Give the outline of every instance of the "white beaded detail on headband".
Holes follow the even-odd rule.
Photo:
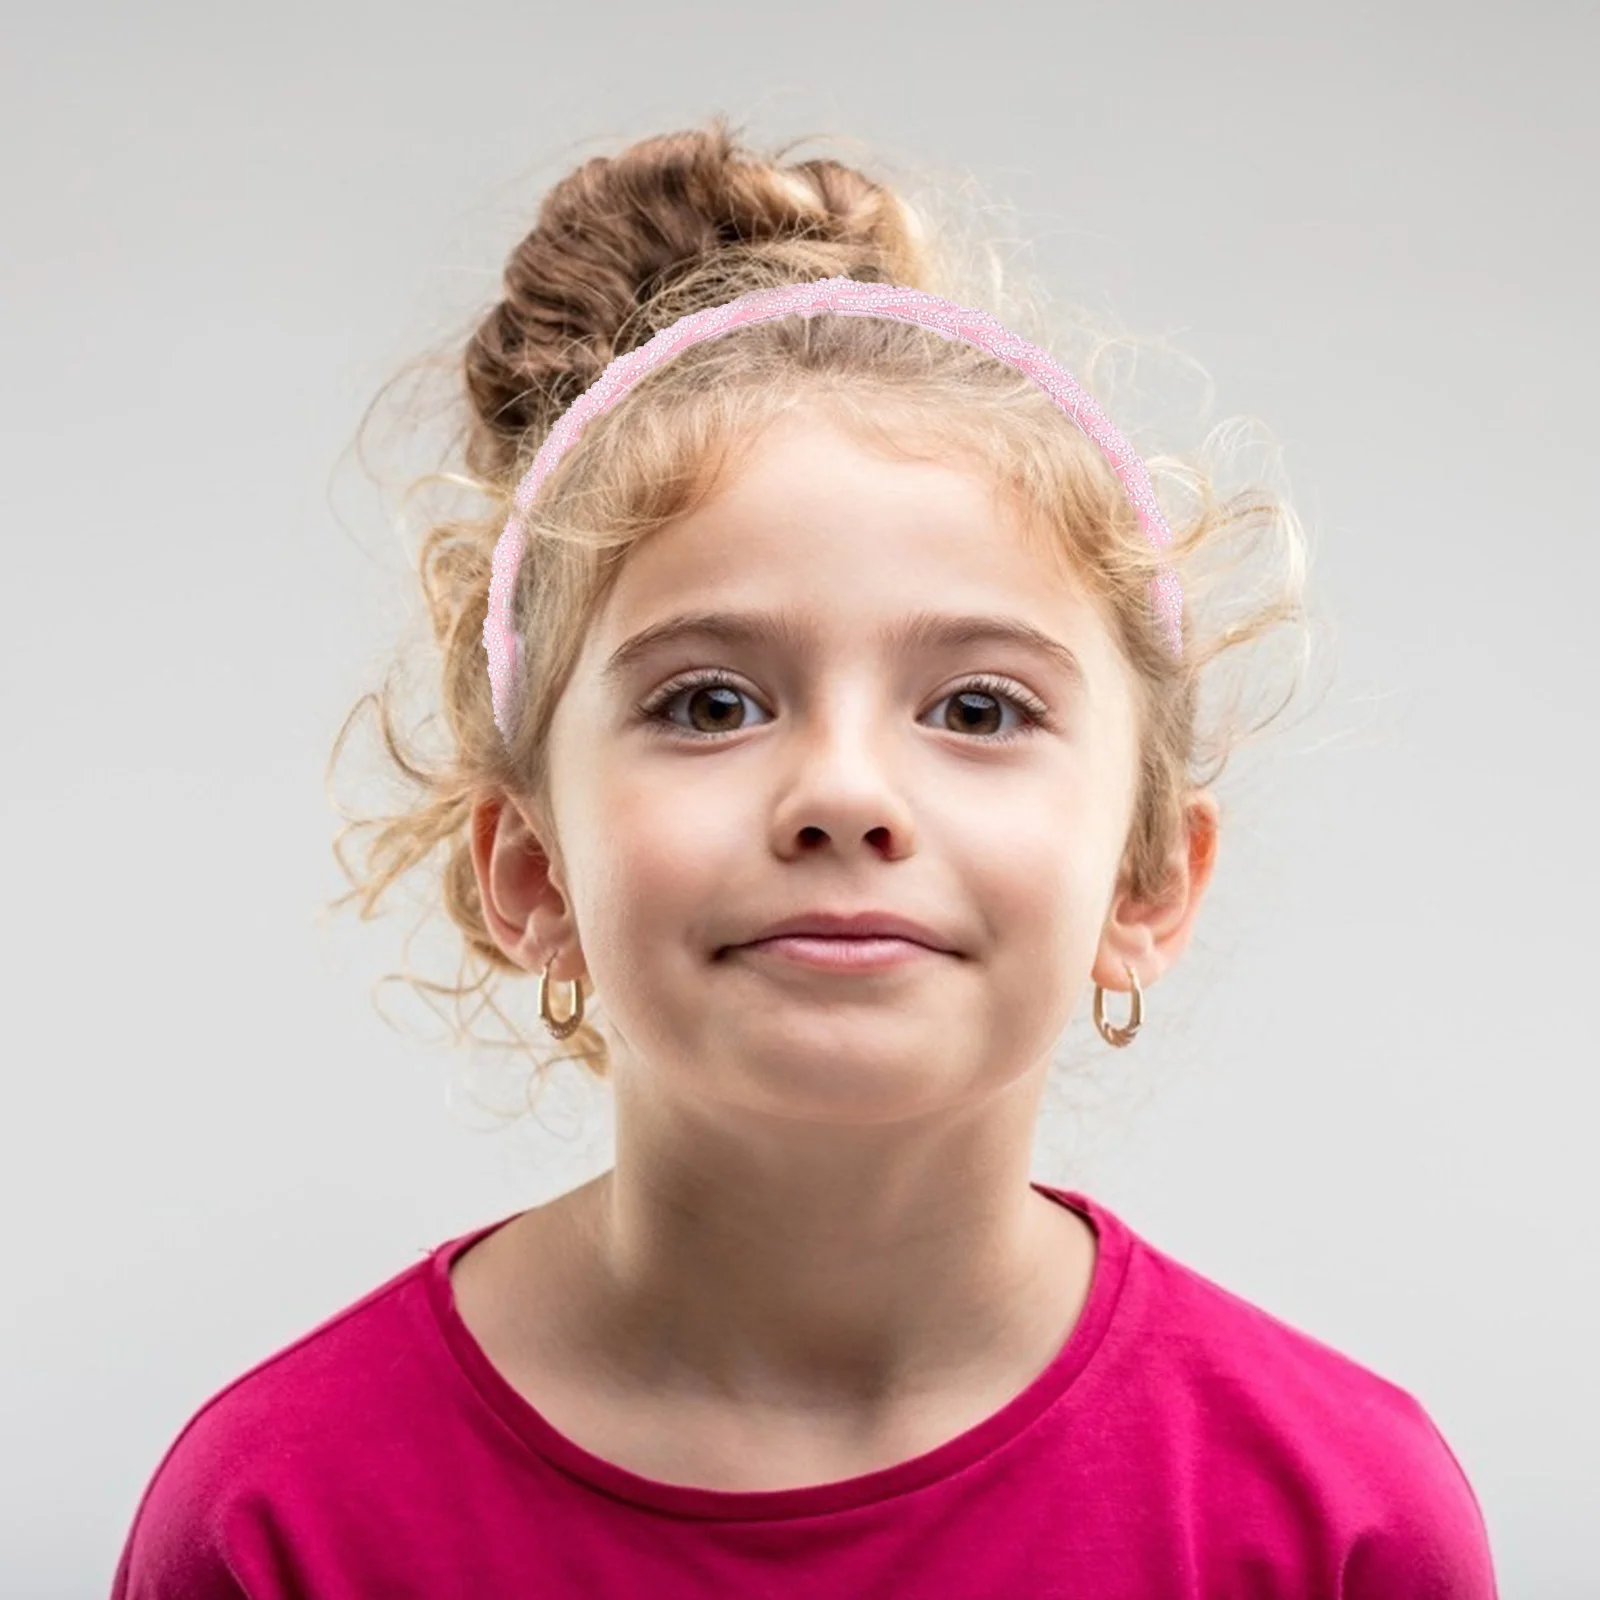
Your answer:
[[[640,346],[615,358],[553,425],[515,492],[513,508],[495,548],[484,632],[496,725],[509,744],[513,709],[521,684],[523,652],[512,614],[516,580],[525,541],[522,523],[541,484],[590,419],[610,408],[647,373],[689,345],[738,327],[791,314],[810,316],[822,312],[887,318],[924,325],[945,338],[960,338],[1000,358],[1035,381],[1099,447],[1121,481],[1152,544],[1161,547],[1172,542],[1145,465],[1093,398],[1047,353],[1017,337],[990,315],[911,288],[836,277],[754,291],[730,302],[684,316]],[[1164,619],[1174,653],[1181,654],[1182,590],[1171,567],[1162,567],[1151,583],[1152,597]]]

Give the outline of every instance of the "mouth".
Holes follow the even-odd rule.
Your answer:
[[[717,959],[738,952],[747,952],[760,958],[822,971],[848,973],[880,971],[923,961],[944,954],[916,941],[896,936],[850,936],[790,934],[725,948]]]

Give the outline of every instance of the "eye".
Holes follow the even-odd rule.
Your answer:
[[[725,719],[736,715],[741,700],[753,701],[753,697],[726,674],[716,669],[708,669],[668,682],[638,709],[638,715],[664,733],[685,735],[691,739],[712,739],[744,730]],[[955,712],[945,714],[949,731],[984,734],[981,724],[994,714],[982,702],[989,701],[1012,706],[1019,714],[1019,724],[1006,731],[985,735],[983,742],[1008,743],[1053,725],[1049,708],[1034,695],[1008,680],[985,676],[971,679],[934,703],[939,706],[952,703]],[[671,706],[681,698],[688,707],[700,706],[711,727],[685,727],[669,714]],[[952,714],[962,720],[959,726],[948,724]]]
[[[722,672],[707,670],[696,674],[674,680],[666,685],[639,708],[640,716],[657,725],[665,732],[676,730],[715,738],[719,733],[743,731],[739,726],[730,724],[718,725],[722,718],[737,711],[740,699],[751,700],[751,696]],[[710,728],[685,729],[670,716],[668,708],[682,697],[691,705],[703,692],[708,692],[700,704],[712,706],[707,713],[713,724]]]
[[[954,703],[956,716],[965,719],[973,716],[986,721],[988,713],[981,703],[987,700],[1003,705],[1008,704],[1019,712],[1019,723],[1008,731],[997,734],[985,742],[1004,743],[1025,737],[1039,729],[1051,726],[1051,715],[1048,707],[1034,695],[1008,680],[984,676],[969,681],[935,704]],[[954,730],[965,732],[976,731],[968,720]]]

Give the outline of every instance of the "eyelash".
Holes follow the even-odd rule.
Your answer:
[[[681,728],[666,715],[666,708],[684,692],[701,687],[725,687],[755,699],[726,673],[719,669],[703,669],[670,681],[637,708],[640,718],[652,724],[655,731],[696,741],[715,741],[747,730],[731,729],[713,732]],[[1011,703],[1022,715],[1022,723],[1009,732],[979,737],[981,743],[1006,744],[1054,726],[1049,709],[1044,703],[1008,680],[982,675],[957,685],[943,699],[974,690]]]

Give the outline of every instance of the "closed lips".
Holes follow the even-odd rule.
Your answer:
[[[943,953],[958,954],[947,939],[929,926],[897,913],[871,911],[852,913],[826,912],[803,913],[771,924],[744,942],[757,943],[789,936],[805,936],[842,939],[894,938],[919,944]]]

